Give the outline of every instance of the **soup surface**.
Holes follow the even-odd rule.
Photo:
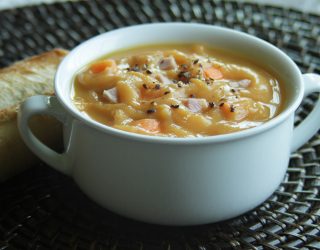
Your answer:
[[[279,81],[269,72],[249,61],[226,52],[208,48],[198,44],[177,45],[170,45],[144,46],[116,52],[93,62],[85,67],[75,76],[73,100],[77,108],[98,122],[118,129],[141,134],[174,137],[194,137],[209,136],[229,133],[258,126],[272,118],[279,113],[282,101]]]

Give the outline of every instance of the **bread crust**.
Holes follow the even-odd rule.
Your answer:
[[[37,94],[52,95],[54,94],[53,79],[58,65],[62,59],[67,53],[67,51],[62,49],[54,49],[54,50],[46,52],[42,54],[25,59],[14,64],[6,68],[0,69],[0,124],[16,118],[17,113],[17,109],[20,103],[29,97]]]

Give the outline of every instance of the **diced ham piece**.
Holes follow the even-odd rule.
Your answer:
[[[176,68],[177,66],[175,59],[171,56],[172,57],[168,57],[161,59],[163,60],[160,60],[159,64],[159,68],[162,70],[171,70]]]
[[[106,99],[112,103],[116,103],[118,102],[118,98],[117,89],[118,88],[114,87],[113,88],[106,90],[103,91],[103,95]]]
[[[172,83],[167,77],[161,74],[158,74],[156,77],[158,80],[164,84],[168,84]]]
[[[199,112],[208,107],[208,104],[206,100],[205,99],[195,98],[188,98],[186,102],[186,106],[194,113]]]

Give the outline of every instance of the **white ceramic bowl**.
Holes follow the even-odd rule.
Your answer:
[[[214,222],[230,218],[252,209],[267,199],[276,189],[281,182],[287,168],[290,152],[295,150],[309,139],[319,128],[320,124],[317,119],[320,114],[319,104],[297,129],[293,129],[294,112],[304,96],[320,89],[319,76],[312,74],[302,76],[299,70],[290,58],[277,48],[255,37],[229,29],[207,25],[179,23],[164,23],[134,26],[109,32],[90,39],[72,50],[59,66],[55,79],[56,97],[37,96],[32,97],[22,104],[19,116],[19,128],[26,143],[39,157],[56,169],[71,176],[83,191],[96,202],[108,209],[125,216],[146,222],[170,225],[190,225]],[[89,118],[79,111],[72,102],[72,93],[73,77],[78,70],[93,60],[116,50],[145,44],[176,43],[202,43],[213,47],[225,49],[245,55],[277,73],[285,82],[286,99],[284,111],[273,119],[258,127],[231,134],[200,138],[163,138],[134,134],[108,127]],[[28,126],[28,121],[34,114],[49,114],[60,120],[64,125],[65,152],[61,154],[54,152],[34,137]]]

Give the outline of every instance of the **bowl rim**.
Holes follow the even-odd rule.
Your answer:
[[[175,22],[161,23],[142,24],[125,27],[106,32],[93,37],[83,42],[71,50],[67,56],[62,61],[59,65],[54,78],[54,87],[56,95],[61,105],[70,113],[72,117],[77,119],[92,128],[108,134],[108,135],[136,141],[140,141],[153,143],[176,144],[184,145],[207,144],[217,143],[236,140],[258,134],[273,128],[287,119],[298,107],[302,100],[304,91],[304,87],[302,83],[302,75],[299,69],[292,59],[277,47],[259,38],[240,31],[218,26],[206,24]],[[281,111],[278,115],[258,126],[251,128],[226,134],[198,137],[189,137],[183,138],[160,136],[147,135],[124,131],[105,125],[86,116],[72,107],[70,103],[66,103],[64,96],[58,82],[63,75],[63,71],[65,66],[77,52],[89,43],[94,42],[107,36],[111,36],[120,32],[124,33],[134,29],[142,29],[150,27],[151,25],[153,29],[164,25],[167,29],[174,28],[203,28],[208,29],[211,31],[218,31],[232,33],[236,36],[240,36],[244,39],[249,39],[263,46],[267,49],[276,51],[288,64],[293,73],[298,77],[297,81],[299,84],[298,89],[299,91],[292,103],[288,107]],[[147,41],[146,43],[142,43],[142,45],[148,44]]]

